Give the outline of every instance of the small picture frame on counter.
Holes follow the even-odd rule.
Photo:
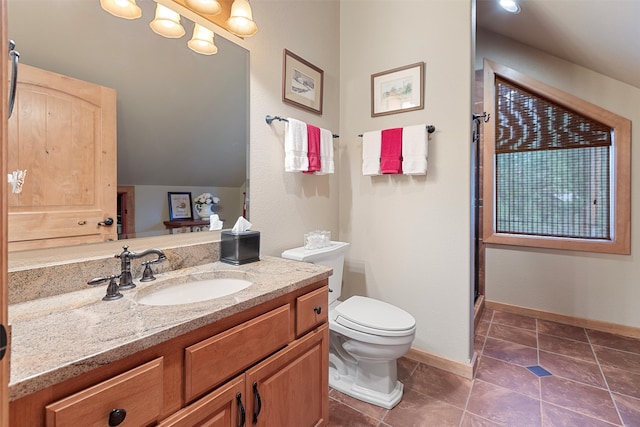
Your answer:
[[[193,220],[192,201],[192,197],[191,192],[168,192],[169,217],[170,221],[176,221]]]

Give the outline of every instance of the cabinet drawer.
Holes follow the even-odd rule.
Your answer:
[[[46,406],[46,426],[50,427],[73,426],[104,426],[109,425],[109,418],[113,409],[125,409],[126,415],[120,426],[140,426],[147,425],[158,418],[162,407],[163,387],[163,358],[161,357],[94,386]]]
[[[185,396],[187,403],[216,386],[289,343],[291,330],[290,320],[291,316],[290,305],[287,304],[185,349]]]
[[[296,335],[299,337],[311,329],[327,321],[328,317],[328,287],[325,286],[314,291],[308,293],[297,298],[296,303]]]

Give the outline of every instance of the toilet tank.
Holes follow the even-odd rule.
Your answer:
[[[331,291],[329,294],[329,304],[336,300],[341,296],[342,281],[344,260],[346,249],[349,244],[345,242],[331,241],[329,246],[318,249],[307,249],[301,247],[285,250],[281,256],[286,259],[300,261],[327,266],[333,268],[333,274],[329,278],[329,288]]]

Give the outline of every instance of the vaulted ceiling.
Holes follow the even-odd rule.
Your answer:
[[[518,0],[522,11],[517,14],[509,14],[502,10],[498,4],[498,0],[476,0],[477,27],[497,33],[631,85],[640,88],[640,0]]]

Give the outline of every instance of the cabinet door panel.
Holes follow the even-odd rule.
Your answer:
[[[162,427],[236,427],[241,425],[241,420],[242,414],[239,406],[238,397],[243,409],[245,405],[245,379],[243,374],[219,388],[163,421],[157,426]]]
[[[307,427],[325,425],[328,420],[328,326],[325,324],[250,370],[246,372],[247,392],[247,417],[251,422],[258,409],[257,421],[254,425],[267,427],[278,426],[286,426]],[[254,382],[260,396],[260,405],[253,391]]]
[[[290,315],[290,305],[287,304],[263,315],[185,349],[185,397],[188,402],[217,386],[229,378],[240,373],[248,367],[283,347],[289,342],[291,332]]]

